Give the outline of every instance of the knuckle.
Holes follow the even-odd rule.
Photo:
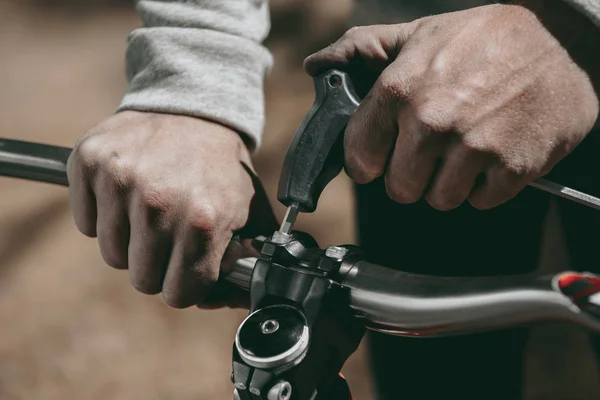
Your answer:
[[[219,266],[214,266],[210,264],[203,263],[202,265],[196,266],[194,270],[195,274],[195,278],[198,284],[197,286],[205,290],[209,289],[214,286],[217,282],[219,277]]]
[[[106,249],[101,248],[101,255],[105,263],[109,266],[116,269],[120,270],[124,270],[128,268],[126,259],[125,260],[114,252]]]
[[[171,307],[181,309],[187,308],[198,304],[202,302],[209,291],[217,282],[219,275],[219,268],[212,268],[204,263],[197,265],[187,271],[186,285],[163,285],[162,290],[163,300]]]
[[[502,153],[501,152],[500,147],[497,146],[484,135],[474,135],[471,134],[467,135],[460,135],[459,138],[461,150],[465,155],[483,157],[487,160],[498,160]]]
[[[409,100],[409,80],[400,76],[397,74],[383,73],[379,78],[374,89],[375,92],[381,94],[385,98],[397,102],[404,102]]]
[[[394,201],[403,204],[410,204],[419,201],[421,194],[413,190],[408,189],[406,186],[397,183],[391,182],[386,179],[386,185],[385,183],[386,191],[387,195]]]
[[[433,195],[426,196],[426,200],[429,205],[436,210],[441,211],[449,211],[458,208],[462,204],[463,200],[449,196]]]
[[[95,238],[97,235],[95,224],[95,221],[92,221],[83,217],[79,217],[76,213],[74,220],[75,220],[75,225],[78,231],[85,236],[91,238]]]
[[[355,38],[361,34],[364,30],[364,27],[358,26],[354,26],[350,28],[343,34],[343,39],[351,39]]]
[[[482,142],[482,141],[472,137],[466,136],[461,137],[461,145],[464,151],[469,154],[481,154],[489,152],[487,148]]]
[[[411,105],[416,119],[420,125],[430,132],[442,133],[451,131],[452,125],[449,121],[442,108],[438,107],[430,102],[424,102],[426,103],[414,104]]]
[[[173,308],[180,309],[184,309],[192,306],[196,303],[189,298],[189,297],[182,294],[167,287],[168,288],[163,288],[162,292],[165,303],[169,306]]]
[[[192,211],[188,222],[189,226],[194,230],[203,234],[207,239],[212,237],[214,231],[216,231],[221,221],[221,214],[219,208],[208,204],[203,204],[201,205],[196,205]]]
[[[102,162],[102,168],[110,184],[120,189],[124,190],[130,187],[136,173],[136,167],[129,157],[120,156],[115,150]]]
[[[531,160],[528,160],[527,157],[522,157],[509,160],[501,160],[501,166],[506,176],[506,181],[511,183],[514,182],[519,182],[525,179],[534,174],[534,166]]]
[[[491,202],[488,200],[480,196],[476,196],[478,197],[470,197],[468,200],[470,205],[474,208],[481,211],[487,210],[491,208],[492,208]]]
[[[383,168],[379,162],[378,164],[372,156],[367,159],[357,154],[346,154],[345,168],[347,175],[359,184],[366,184],[376,179],[381,176],[383,172]]]
[[[168,187],[163,187],[155,185],[149,185],[143,191],[140,198],[140,203],[144,209],[153,215],[164,215],[169,213],[177,202],[181,195],[179,191]]]
[[[130,281],[131,285],[139,292],[148,295],[155,295],[161,292],[161,285],[153,280],[145,279],[142,277],[135,277],[131,276]]]
[[[85,169],[90,169],[95,167],[100,161],[103,158],[105,150],[105,146],[100,138],[96,136],[91,136],[84,139],[80,142],[77,145],[74,152],[81,164],[80,166]]]

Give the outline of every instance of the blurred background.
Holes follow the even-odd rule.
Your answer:
[[[60,187],[0,178],[0,399],[175,399],[230,399],[232,388],[229,381],[231,348],[235,331],[245,312],[227,310],[209,311],[169,309],[159,296],[141,296],[130,287],[126,273],[104,266],[95,241],[78,234],[71,220],[66,190]],[[90,127],[113,112],[125,89],[123,61],[127,34],[139,24],[131,0],[0,0],[0,136],[70,146]],[[267,44],[277,61],[267,84],[267,130],[263,147],[254,161],[280,218],[284,210],[275,203],[275,189],[279,170],[288,141],[313,100],[312,82],[301,70],[303,57],[337,39],[345,30],[352,0],[271,0],[273,29]],[[600,399],[597,366],[587,353],[591,352],[585,335],[567,327],[535,328],[527,362],[527,399]],[[315,215],[301,217],[297,228],[311,232],[324,245],[354,242],[353,204],[350,181],[342,175],[327,188]],[[373,399],[363,347],[347,363],[345,371],[357,400]],[[556,220],[550,218],[543,263],[545,269],[568,269]]]

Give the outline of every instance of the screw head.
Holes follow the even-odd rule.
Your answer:
[[[275,319],[270,319],[261,323],[260,328],[262,333],[266,335],[269,334],[275,333],[279,328],[280,324],[278,323],[280,322]]]
[[[330,246],[326,248],[325,252],[325,256],[329,258],[333,259],[337,261],[341,261],[349,252],[349,249],[339,246]]]
[[[272,387],[269,391],[267,395],[267,400],[290,400],[292,393],[292,387],[290,383],[286,381],[280,381]]]

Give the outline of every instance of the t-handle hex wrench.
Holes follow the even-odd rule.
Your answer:
[[[287,151],[279,183],[278,200],[288,208],[279,232],[286,235],[290,233],[299,212],[313,212],[316,208],[318,200],[324,188],[343,169],[343,136],[346,125],[360,104],[360,100],[347,73],[333,69],[314,78],[315,100],[312,107],[298,128]],[[593,208],[600,210],[600,199],[542,178],[530,183],[530,186]]]

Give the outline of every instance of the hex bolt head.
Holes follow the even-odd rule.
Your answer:
[[[344,247],[338,246],[330,246],[326,248],[325,252],[325,256],[331,259],[333,259],[337,261],[341,261],[348,254],[350,250]]]
[[[290,383],[286,381],[280,381],[272,387],[269,391],[267,395],[267,400],[290,400],[292,392],[292,387]]]

